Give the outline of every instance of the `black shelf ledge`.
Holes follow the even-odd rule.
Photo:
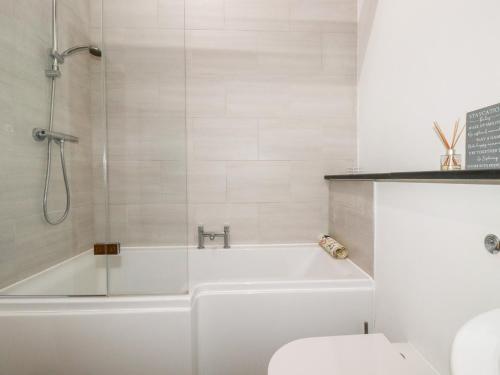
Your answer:
[[[444,180],[450,182],[456,181],[487,180],[500,180],[500,169],[495,169],[491,170],[470,170],[448,171],[427,171],[405,172],[375,173],[341,174],[343,175],[327,175],[323,178],[327,180],[336,181],[352,181],[358,180],[362,181],[395,180]]]

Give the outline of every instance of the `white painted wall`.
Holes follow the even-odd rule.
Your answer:
[[[376,299],[376,330],[386,334],[391,341],[410,341],[438,370],[442,375],[449,374],[449,357],[452,340],[462,324],[479,313],[500,307],[500,294],[497,289],[500,284],[500,256],[493,256],[484,249],[483,242],[485,234],[500,232],[500,221],[497,210],[491,209],[500,202],[499,186],[401,183],[378,183],[376,187],[376,257],[375,274],[377,286]]]
[[[450,130],[453,122],[467,112],[500,101],[500,71],[499,67],[500,49],[495,48],[500,34],[500,3],[495,0],[470,1],[442,0],[437,2],[430,0],[412,1],[380,0],[359,81],[359,111],[360,165],[364,170],[404,170],[435,169],[439,167],[439,156],[443,150],[431,127],[433,120],[437,120]]]
[[[500,34],[500,2],[493,0],[484,0],[480,2],[444,0],[438,2],[429,0],[414,1],[380,0],[359,79],[359,120],[360,168],[370,171],[438,169],[442,149],[431,128],[434,119],[449,128],[457,117],[465,118],[465,112],[500,102],[500,50],[495,48]],[[388,335],[391,340],[408,340],[417,347],[443,375],[449,373],[449,351],[453,336],[461,324],[476,314],[500,305],[500,294],[496,289],[500,272],[500,260],[485,252],[482,243],[485,234],[491,232],[500,234],[500,218],[494,210],[500,203],[500,186],[470,185],[393,183],[376,183],[376,253],[375,276],[377,284],[376,328]]]

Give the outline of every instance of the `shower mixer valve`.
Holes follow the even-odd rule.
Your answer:
[[[229,250],[230,246],[230,229],[229,225],[225,225],[224,228],[224,233],[206,232],[205,233],[203,225],[199,225],[198,228],[198,249],[204,249],[205,247],[204,245],[205,237],[207,237],[212,241],[219,237],[223,237],[224,239],[224,248]]]
[[[79,143],[79,138],[75,136],[58,132],[50,131],[46,129],[38,128],[34,128],[32,132],[32,136],[36,141],[41,142],[47,139],[53,140],[57,143],[64,142]]]

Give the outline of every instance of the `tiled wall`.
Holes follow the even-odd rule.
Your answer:
[[[330,182],[330,200],[329,233],[349,250],[349,257],[366,272],[373,276],[374,258],[374,193],[373,182],[369,181],[365,182],[359,181],[350,182],[344,181]]]
[[[203,222],[207,229],[221,230],[224,223],[231,223],[233,243],[311,242],[328,229],[328,185],[322,180],[325,173],[342,172],[356,164],[355,92],[356,78],[356,0],[170,0],[105,0],[104,15],[105,38],[108,55],[108,98],[111,221],[112,236],[127,244],[142,245],[183,243],[187,221],[189,243],[194,243],[196,225]]]
[[[46,158],[46,143],[36,143],[31,136],[32,127],[48,127],[49,109],[49,81],[43,74],[48,65],[48,51],[51,45],[51,1],[3,0],[0,9],[0,248],[0,287],[16,281],[82,251],[87,250],[92,246],[93,238],[91,125],[89,113],[90,103],[89,71],[91,59],[85,55],[79,55],[67,60],[62,69],[62,77],[57,80],[56,108],[54,129],[79,136],[80,144],[66,144],[67,167],[70,179],[72,195],[72,210],[67,220],[62,225],[52,226],[43,221],[42,198]],[[89,35],[89,4],[87,0],[59,0],[60,47],[65,48],[77,44],[87,43]],[[60,216],[65,205],[64,186],[62,180],[58,148],[53,146],[53,176],[49,200],[50,216]]]

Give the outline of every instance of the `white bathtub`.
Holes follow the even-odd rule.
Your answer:
[[[266,375],[268,362],[274,352],[287,342],[303,337],[360,333],[365,321],[373,323],[373,281],[352,262],[333,259],[315,245],[287,246],[236,247],[229,250],[190,250],[187,257],[185,251],[166,248],[124,248],[120,257],[110,257],[109,292],[117,294],[152,292],[178,293],[176,295],[50,298],[0,298],[0,374],[101,375],[171,374],[176,375]],[[34,294],[49,293],[68,293],[68,282],[73,292],[87,292],[99,287],[106,292],[106,277],[102,258],[86,253],[3,290],[12,294]]]

